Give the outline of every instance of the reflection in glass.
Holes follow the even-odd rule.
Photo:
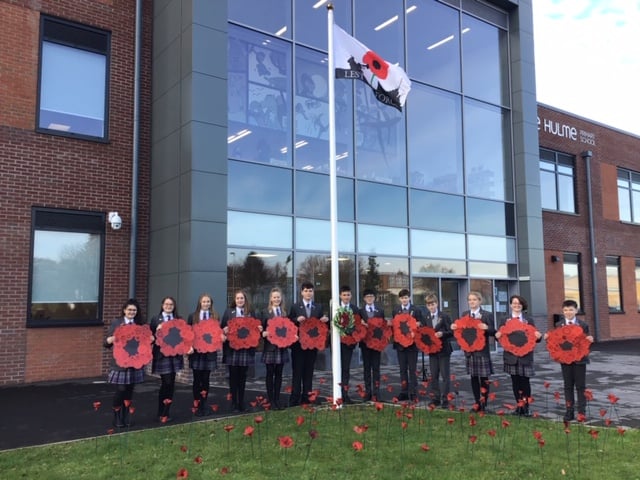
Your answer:
[[[258,210],[266,212],[285,214],[292,214],[292,191],[291,170],[233,161],[228,161],[228,194],[229,208],[248,210]]]
[[[228,211],[227,216],[227,245],[235,245],[257,247],[279,248],[292,249],[292,221],[291,217],[258,214],[232,211]]]
[[[357,205],[358,219],[362,222],[401,226],[407,226],[407,192],[406,188],[360,181],[357,185]]]
[[[329,255],[320,253],[296,253],[295,266],[297,288],[299,293],[299,286],[304,282],[311,282],[314,286],[314,302],[322,304],[327,314],[331,297],[331,259]],[[341,254],[338,260],[339,268],[339,285],[352,285],[352,292],[354,296],[354,303],[357,303],[357,292],[355,291],[356,267],[354,256],[344,255]]]
[[[452,275],[455,276],[464,276],[467,274],[465,261],[446,260],[430,258],[418,258],[412,257],[412,271],[413,275],[420,274],[430,274],[440,276]]]
[[[469,251],[468,259],[494,261],[509,263],[515,263],[516,259],[515,246],[515,239],[500,237],[473,235],[468,235]]]
[[[460,57],[460,31],[458,11],[434,1],[426,0],[416,0],[411,2],[418,7],[407,15],[407,65],[409,75],[413,78],[438,87],[457,92],[461,90]],[[412,93],[412,103],[416,100]]]
[[[410,281],[407,258],[402,258],[372,255],[370,256],[359,256],[359,275],[360,294],[366,288],[373,288],[377,293],[376,303],[384,307],[387,318],[391,313],[392,309],[399,301],[397,296],[399,291],[404,288],[410,288]]]
[[[403,228],[386,227],[360,224],[357,226],[358,246],[357,251],[361,254],[368,254],[375,255],[379,254],[394,255],[408,255],[408,239],[407,230]]]
[[[290,123],[291,107],[291,46],[275,38],[229,25],[228,46],[229,51],[228,60],[228,154],[230,158],[242,159],[283,166],[291,166],[291,127]]]
[[[454,193],[463,193],[462,121],[461,100],[459,96],[413,83],[411,94],[411,102],[407,104],[408,132],[409,181],[411,186],[426,189]]]
[[[316,220],[301,218],[297,218],[295,222],[296,249],[326,251],[331,252],[331,230],[330,221],[320,220]],[[352,223],[338,222],[338,226],[337,239],[339,252],[355,252],[354,227]]]
[[[468,262],[469,276],[480,278],[508,278],[516,276],[510,270],[509,265],[498,263]]]
[[[513,231],[507,232],[507,224],[513,225],[513,220],[507,219],[507,212],[514,210],[507,207],[506,203],[469,198],[467,198],[467,231],[471,233],[480,233],[498,235],[515,235]]]
[[[404,48],[405,12],[403,8],[403,0],[387,0],[383,2],[377,2],[374,9],[370,0],[354,0],[355,36],[358,40],[390,63],[399,64],[404,70]]]
[[[241,289],[245,291],[249,297],[250,304],[257,313],[267,307],[270,289],[277,286],[283,290],[285,311],[287,311],[292,302],[292,292],[293,274],[292,255],[291,251],[270,250],[252,250],[237,248],[229,248],[227,254],[227,304],[230,304],[236,290]],[[216,307],[221,309],[222,305]]]
[[[498,200],[512,200],[511,185],[511,175],[505,172],[508,162],[506,160],[509,149],[508,120],[499,108],[468,100],[464,103],[464,136],[465,158],[465,174],[467,189],[467,195]]]
[[[295,0],[295,39],[296,43],[303,44],[328,51],[327,28],[327,5],[330,0]],[[334,21],[346,31],[349,32],[351,25],[351,2],[339,1],[341,2],[332,2],[334,7]]]
[[[290,0],[269,0],[268,2],[263,0],[228,0],[227,4],[229,20],[238,22],[283,38],[291,38],[292,34],[292,26],[291,19],[292,17]]]
[[[412,189],[410,192],[410,223],[412,227],[423,228],[427,228],[431,230],[436,230],[455,231],[460,232],[464,231],[464,199],[460,196],[443,194]]]
[[[97,320],[99,316],[98,308],[100,281],[101,236],[96,234],[37,230],[34,233],[31,313],[33,320]]]
[[[428,231],[411,229],[411,240],[412,256],[436,258],[465,259],[465,239],[464,234],[448,233],[444,232]]]
[[[329,219],[330,215],[329,176],[312,173],[300,172],[296,172],[295,204],[295,212],[296,216],[312,217]],[[353,180],[339,177],[337,179],[337,195],[338,219],[350,221],[354,220],[354,197]]]

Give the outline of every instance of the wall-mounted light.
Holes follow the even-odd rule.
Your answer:
[[[109,212],[108,215],[108,222],[110,223],[111,227],[113,230],[117,230],[121,229],[122,225],[122,219],[119,215],[118,212]]]
[[[556,263],[560,261],[560,257],[556,255],[552,255],[551,257],[551,261],[552,263]]]

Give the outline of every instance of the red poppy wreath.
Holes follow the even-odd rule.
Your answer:
[[[210,353],[215,352],[221,349],[223,341],[223,332],[218,321],[213,319],[209,319],[205,320],[202,320],[193,326],[194,336],[193,346],[195,350],[201,353]]]
[[[394,341],[404,347],[408,347],[414,343],[414,336],[417,329],[417,323],[414,317],[407,313],[403,313],[395,316],[392,321]]]
[[[482,321],[466,316],[458,319],[454,322],[457,327],[454,331],[454,336],[462,350],[468,353],[482,350],[486,344],[485,332],[480,327]]]
[[[312,317],[301,322],[299,327],[300,347],[305,350],[313,349],[324,350],[328,332],[328,327],[325,323],[314,317]]]
[[[367,334],[367,329],[363,323],[360,315],[356,314],[354,316],[354,328],[350,334],[340,336],[340,341],[344,344],[350,346],[354,345],[363,340]]]
[[[536,344],[535,328],[532,324],[524,323],[517,318],[508,320],[498,331],[502,334],[498,340],[504,350],[513,354],[519,357],[523,357],[533,351]]]
[[[161,328],[156,328],[156,343],[160,348],[161,353],[166,356],[186,355],[193,345],[194,335],[192,328],[183,319],[177,318],[161,323]]]
[[[589,354],[590,344],[582,328],[577,325],[569,325],[560,327],[548,332],[547,343],[547,348],[552,359],[557,362],[565,364],[569,364],[581,360]]]
[[[289,318],[283,317],[276,317],[269,319],[267,325],[268,341],[280,348],[286,348],[296,342],[298,330],[296,326]]]
[[[367,320],[367,333],[364,340],[367,347],[373,350],[381,352],[384,350],[389,343],[392,335],[392,329],[384,318],[374,317]]]
[[[138,369],[142,368],[152,360],[152,352],[151,345],[153,336],[148,325],[128,324],[130,325],[121,325],[116,328],[114,332],[113,354],[116,364],[122,368],[134,368]]]
[[[254,348],[259,345],[260,337],[260,330],[261,322],[255,318],[249,317],[240,317],[231,319],[228,323],[228,328],[227,337],[231,348],[236,350],[241,349]]]
[[[442,342],[441,338],[437,337],[435,329],[427,326],[424,326],[419,328],[415,337],[415,341],[418,348],[423,352],[429,354],[435,354],[441,351],[442,347]]]

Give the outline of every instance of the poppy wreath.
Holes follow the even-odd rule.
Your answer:
[[[194,335],[192,328],[183,319],[177,318],[161,323],[161,328],[156,329],[156,343],[160,348],[161,353],[166,356],[186,355],[193,345]]]
[[[305,320],[300,323],[298,332],[300,340],[300,347],[305,350],[316,349],[320,351],[325,349],[328,332],[328,326],[317,318],[312,317]]]
[[[373,317],[367,320],[367,332],[364,340],[367,347],[377,351],[382,352],[390,342],[392,335],[392,328],[389,326],[384,318],[377,317]]]
[[[404,347],[408,347],[414,343],[414,336],[417,329],[417,323],[415,318],[408,313],[403,313],[395,316],[392,321],[394,341]]]
[[[466,316],[456,320],[455,323],[457,327],[454,331],[454,336],[462,350],[468,353],[482,350],[486,344],[485,332],[480,327],[482,321]]]
[[[256,348],[259,344],[260,338],[260,330],[261,322],[255,318],[249,317],[240,317],[229,320],[227,336],[231,348],[235,350],[252,348]]]
[[[193,326],[194,336],[193,346],[195,350],[201,353],[212,353],[221,349],[223,342],[223,332],[218,321],[213,319],[208,319],[206,320],[201,320]]]
[[[510,319],[498,331],[502,334],[498,340],[504,350],[513,354],[519,357],[523,357],[533,351],[536,344],[535,327],[530,324],[521,322],[519,319]]]
[[[435,329],[431,327],[427,326],[422,327],[418,328],[417,334],[414,339],[417,347],[423,352],[429,354],[436,354],[442,350],[442,342],[441,338],[437,337]]]
[[[354,331],[355,327],[355,316],[352,310],[348,308],[343,307],[339,307],[336,312],[333,318],[333,323],[334,327],[338,330],[341,336],[350,335]]]
[[[351,333],[340,337],[340,341],[344,344],[350,346],[354,345],[364,339],[367,334],[367,329],[363,323],[360,315],[356,314],[354,317],[354,328]]]
[[[118,366],[122,368],[134,368],[138,369],[142,368],[152,360],[152,350],[151,346],[153,339],[151,331],[148,325],[128,324],[130,325],[121,325],[116,328],[114,332],[113,355],[115,361]]]
[[[565,364],[569,364],[581,360],[589,354],[590,344],[582,328],[577,325],[566,325],[548,332],[547,343],[547,348],[552,359],[557,362]]]
[[[269,319],[266,330],[268,334],[267,341],[280,348],[285,348],[295,343],[298,329],[294,323],[289,318],[283,317],[276,317]]]

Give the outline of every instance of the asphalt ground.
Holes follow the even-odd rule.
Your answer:
[[[5,450],[88,438],[109,434],[112,418],[111,404],[114,388],[103,379],[92,378],[56,382],[0,387],[0,450]],[[587,367],[587,388],[593,392],[593,400],[589,402],[586,421],[600,425],[604,419],[599,412],[606,410],[606,417],[611,418],[614,424],[630,428],[640,428],[640,383],[638,379],[640,356],[640,339],[599,343],[592,346],[590,358],[591,362]],[[536,375],[531,379],[534,402],[532,410],[542,417],[560,421],[564,412],[562,377],[559,364],[550,360],[547,352],[539,345],[536,351]],[[133,430],[162,427],[156,416],[159,380],[148,375],[144,383],[136,386],[133,401],[135,408]],[[514,403],[509,376],[502,372],[502,355],[497,353],[492,356],[496,373],[490,378],[494,383],[490,390],[496,393],[496,398],[489,406],[489,412],[507,409],[504,405]],[[177,383],[172,410],[173,423],[182,423],[201,419],[193,416],[191,386]],[[451,372],[455,377],[459,405],[471,406],[473,398],[463,356],[455,352],[451,360]],[[227,394],[228,390],[224,379],[219,383],[212,384],[208,403],[218,405],[218,411],[207,419],[234,415]],[[381,389],[382,401],[390,402],[399,392],[399,378],[397,365],[382,366],[383,382]],[[319,402],[331,392],[331,371],[317,370],[314,387],[320,390]],[[252,377],[247,384],[246,400],[250,402],[260,395],[264,395],[264,379]],[[357,401],[355,386],[362,381],[362,367],[351,368],[351,397]],[[611,394],[620,399],[614,405],[609,398]],[[283,384],[287,386],[289,379],[286,375]],[[100,406],[96,411],[94,402],[100,402]],[[417,368],[422,369],[420,356]],[[423,399],[421,405],[426,405],[428,399]],[[249,406],[249,411],[261,409]]]

